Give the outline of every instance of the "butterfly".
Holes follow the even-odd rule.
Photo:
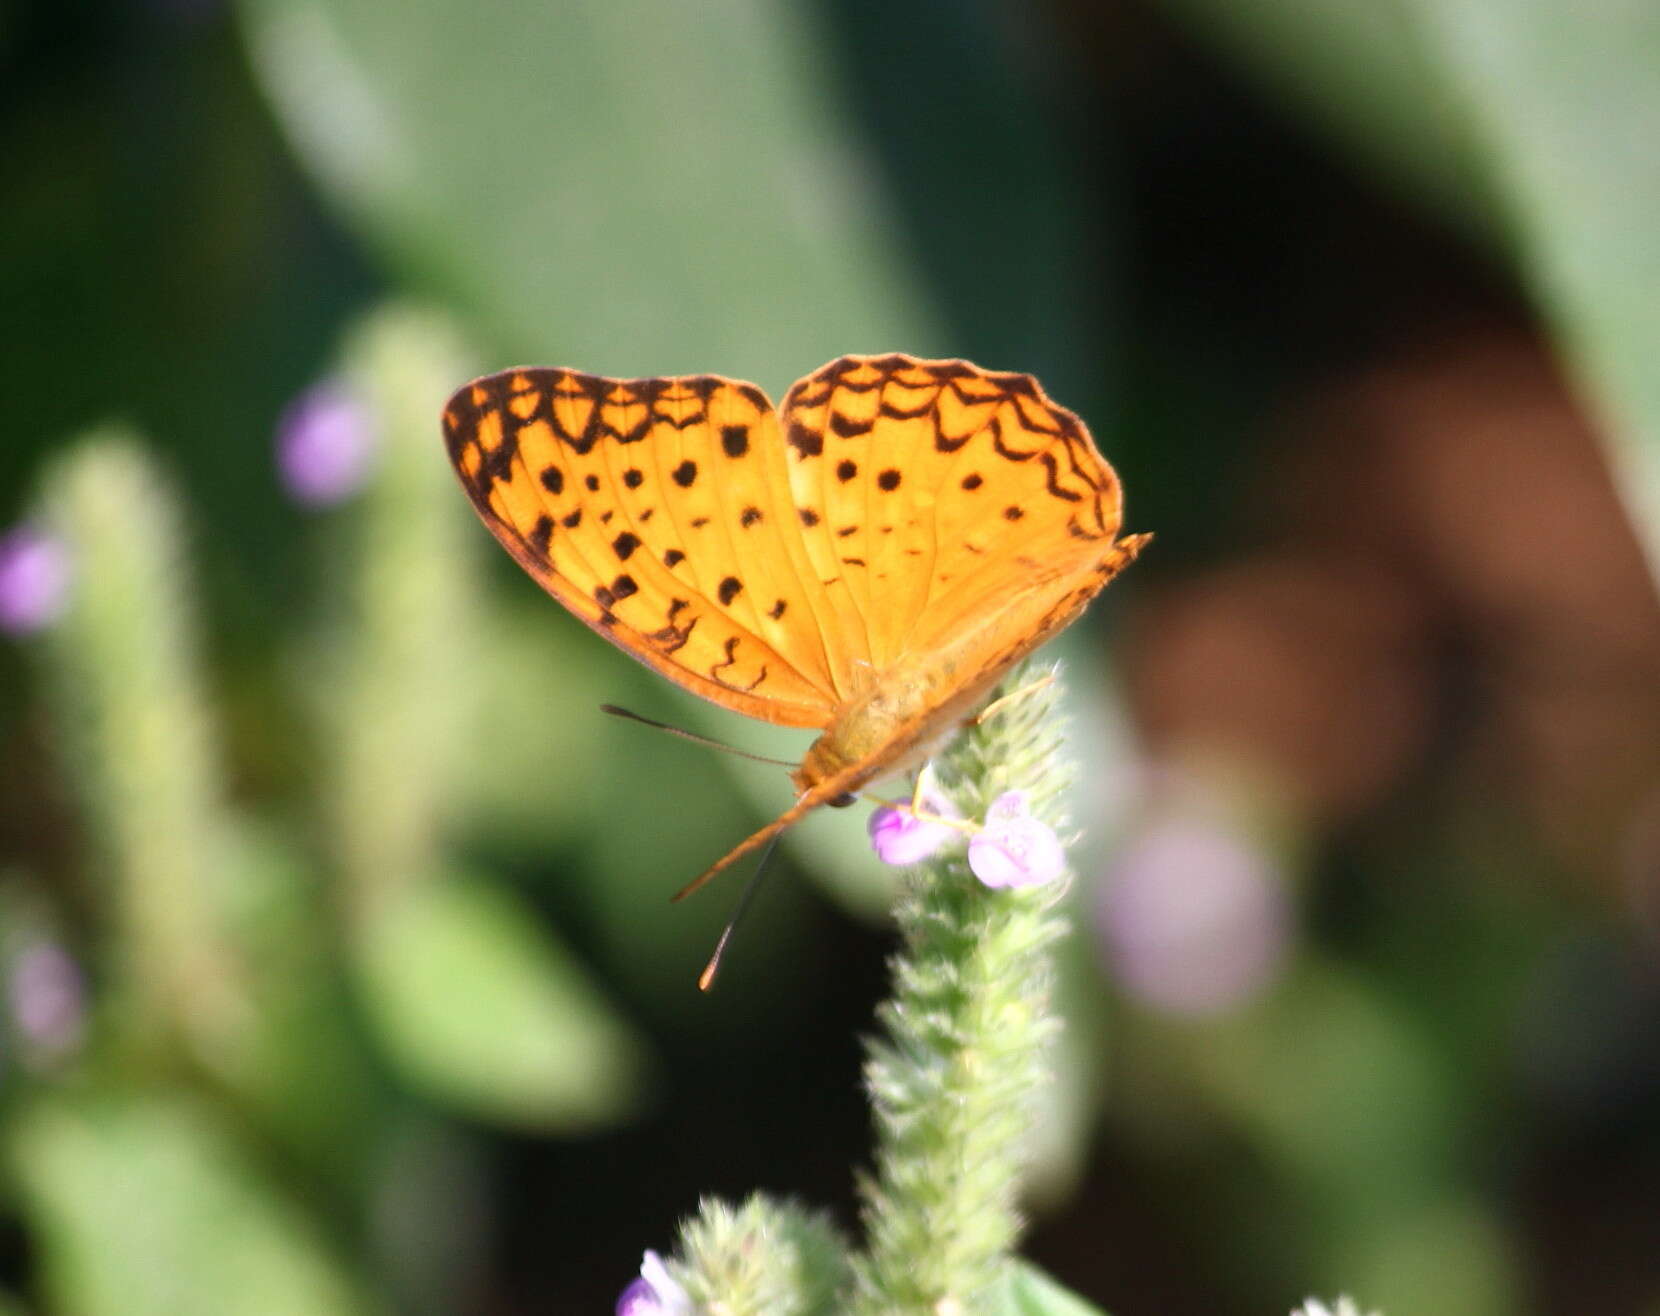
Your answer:
[[[767,722],[821,731],[791,776],[798,797],[785,812],[734,847],[678,893],[685,895],[819,806],[845,802],[865,784],[917,765],[959,726],[1011,666],[1070,623],[1152,537],[1121,537],[1121,485],[1076,415],[1050,401],[1032,376],[988,371],[966,362],[892,355],[841,357],[792,385],[779,411],[756,385],[710,375],[615,380],[561,368],[518,368],[482,377],[458,389],[443,411],[443,431],[453,467],[484,524],[533,578],[589,627],[662,675],[723,707]]]

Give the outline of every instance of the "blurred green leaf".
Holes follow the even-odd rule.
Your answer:
[[[1455,223],[1490,236],[1497,230],[1478,143],[1466,120],[1452,112],[1434,61],[1423,49],[1404,6],[1363,0],[1262,0],[1245,6],[1222,0],[1162,0],[1198,34],[1242,65],[1273,93],[1303,113],[1321,129]]]
[[[1356,1235],[1328,1262],[1327,1282],[1365,1295],[1369,1312],[1374,1306],[1383,1313],[1437,1312],[1467,1316],[1505,1316],[1528,1309],[1522,1259],[1489,1207],[1473,1199],[1444,1198],[1419,1211],[1372,1221],[1372,1227]]]
[[[1336,965],[1305,956],[1280,985],[1244,1012],[1215,1020],[1166,1025],[1163,1038],[1217,1104],[1249,1131],[1263,1151],[1286,1171],[1324,1192],[1327,1204],[1343,1202],[1358,1213],[1411,1203],[1437,1188],[1452,1171],[1455,1130],[1452,1077],[1436,1068],[1430,1049],[1388,997]]]
[[[617,750],[629,733],[599,711],[598,704],[627,697],[608,678],[608,647],[545,596],[526,578],[501,591],[504,600],[480,611],[470,682],[480,694],[460,748],[463,767],[457,774],[456,820],[469,836],[543,852],[589,831],[617,801],[617,781],[624,780]]]
[[[23,1111],[8,1131],[6,1149],[39,1247],[42,1293],[58,1316],[342,1316],[369,1311],[354,1284],[299,1212],[262,1173],[210,1109],[180,1094],[131,1092],[61,1095]]]
[[[639,1039],[528,909],[506,890],[480,879],[456,877],[413,885],[360,930],[359,965],[367,1008],[392,1059],[411,1082],[435,1098],[480,1117],[529,1128],[574,1132],[611,1125],[632,1115],[640,1101],[645,1060]]]
[[[229,834],[226,865],[229,927],[249,984],[252,1010],[221,1068],[245,1115],[296,1165],[349,1198],[361,1181],[386,1118],[384,1078],[364,1051],[360,1023],[349,1009],[345,978],[332,956],[338,942],[323,881],[287,833],[265,821],[240,818]]]
[[[1653,569],[1660,574],[1660,373],[1654,369],[1654,345],[1660,338],[1660,244],[1654,240],[1660,216],[1660,7],[1640,0],[1588,0],[1570,5],[1505,5],[1486,0],[1407,0],[1405,5],[1453,105],[1469,121],[1492,175],[1523,278],[1591,396],[1593,410],[1610,429],[1616,461],[1628,476],[1621,489],[1639,518]]]
[[[989,1307],[992,1316],[1105,1316],[1101,1310],[1064,1288],[1031,1263],[1017,1258],[1007,1266],[1000,1292],[995,1294]]]
[[[574,7],[521,3],[489,11],[439,0],[389,7],[366,0],[244,0],[242,11],[253,61],[301,155],[335,198],[426,287],[455,296],[512,351],[622,375],[719,369],[776,387],[847,350],[940,347],[923,295],[888,238],[893,222],[872,165],[839,133],[828,70],[803,6],[763,0],[680,6],[637,0]]]
[[[1506,249],[1611,434],[1616,465],[1656,570],[1660,572],[1660,373],[1653,369],[1653,344],[1660,339],[1660,245],[1653,241],[1660,214],[1660,7],[1638,0],[1591,0],[1577,4],[1502,4],[1487,0],[1411,0],[1383,6],[1360,0],[1275,0],[1243,6],[1220,0],[1165,0],[1169,5],[1363,156],[1408,180],[1452,218],[1472,220]]]

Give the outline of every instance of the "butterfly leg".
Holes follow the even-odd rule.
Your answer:
[[[928,764],[916,773],[909,802],[876,800],[880,805],[901,811],[921,822],[939,824],[970,836],[980,829],[977,825],[960,817],[954,817],[929,809],[925,801],[928,779]]]
[[[861,793],[860,797],[879,807],[895,810],[922,822],[938,824],[970,836],[980,830],[977,824],[965,819],[936,812],[928,808],[925,799],[927,777],[926,766],[917,773],[909,800],[886,798],[878,795]]]
[[[994,700],[968,721],[969,725],[978,726],[985,722],[998,711],[1027,696],[1052,684],[1056,680],[1055,675],[1052,671]]]
[[[882,807],[897,809],[923,820],[932,820],[932,816],[926,811],[923,801],[928,764],[924,764],[914,775],[909,803],[888,799],[882,796],[872,795],[861,795],[865,799]]]

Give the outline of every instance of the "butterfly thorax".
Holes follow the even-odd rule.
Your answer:
[[[989,673],[990,679],[974,679],[978,672],[965,676],[954,653],[923,656],[891,667],[840,709],[835,720],[809,748],[799,768],[791,774],[797,789],[804,793],[824,781],[860,764],[869,768],[845,788],[849,789],[917,765],[970,713],[1000,673]]]
[[[840,791],[856,790],[870,781],[917,766],[935,751],[988,694],[1011,665],[1068,624],[1111,577],[1134,557],[1150,537],[1140,534],[1113,543],[1070,591],[1056,600],[1040,590],[1021,591],[976,626],[966,628],[947,645],[911,655],[875,675],[864,689],[840,706],[832,723],[810,747],[792,779],[802,794],[837,774],[851,774],[836,785]],[[998,649],[984,643],[984,630],[1007,625],[1015,638]]]

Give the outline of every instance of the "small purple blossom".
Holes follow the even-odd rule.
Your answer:
[[[55,1055],[72,1050],[79,1042],[84,1021],[84,990],[80,970],[70,955],[54,942],[40,941],[28,946],[16,958],[11,967],[7,987],[10,1009],[21,1037],[42,1051]]]
[[[679,1283],[673,1279],[661,1257],[654,1251],[649,1250],[644,1253],[640,1274],[621,1293],[616,1306],[616,1316],[690,1316],[692,1309],[690,1297]]]
[[[908,806],[881,806],[873,812],[868,823],[868,830],[875,852],[884,863],[897,866],[908,866],[928,858],[954,837],[957,830],[947,825],[915,816]],[[945,818],[960,819],[961,813],[936,784],[925,766],[921,783],[920,802],[924,813]]]
[[[0,630],[16,636],[32,634],[49,626],[61,615],[67,602],[71,575],[69,555],[60,541],[39,528],[26,524],[16,526],[0,537]]]
[[[349,498],[361,488],[369,473],[377,446],[374,420],[365,404],[338,381],[328,380],[313,386],[291,403],[279,420],[276,433],[276,461],[284,487],[297,502],[312,507],[327,507]]]
[[[1030,814],[1026,794],[1012,790],[1000,796],[989,808],[985,826],[971,838],[968,848],[968,863],[975,876],[989,888],[1008,888],[1041,885],[1058,879],[1066,869],[1066,851],[1052,829]]]
[[[1288,951],[1290,914],[1283,878],[1267,853],[1241,833],[1204,818],[1177,816],[1150,824],[1122,848],[1103,886],[1098,925],[1113,967],[1125,987],[1149,1006],[1175,1015],[1210,1016],[1246,1005],[1274,979]]]

